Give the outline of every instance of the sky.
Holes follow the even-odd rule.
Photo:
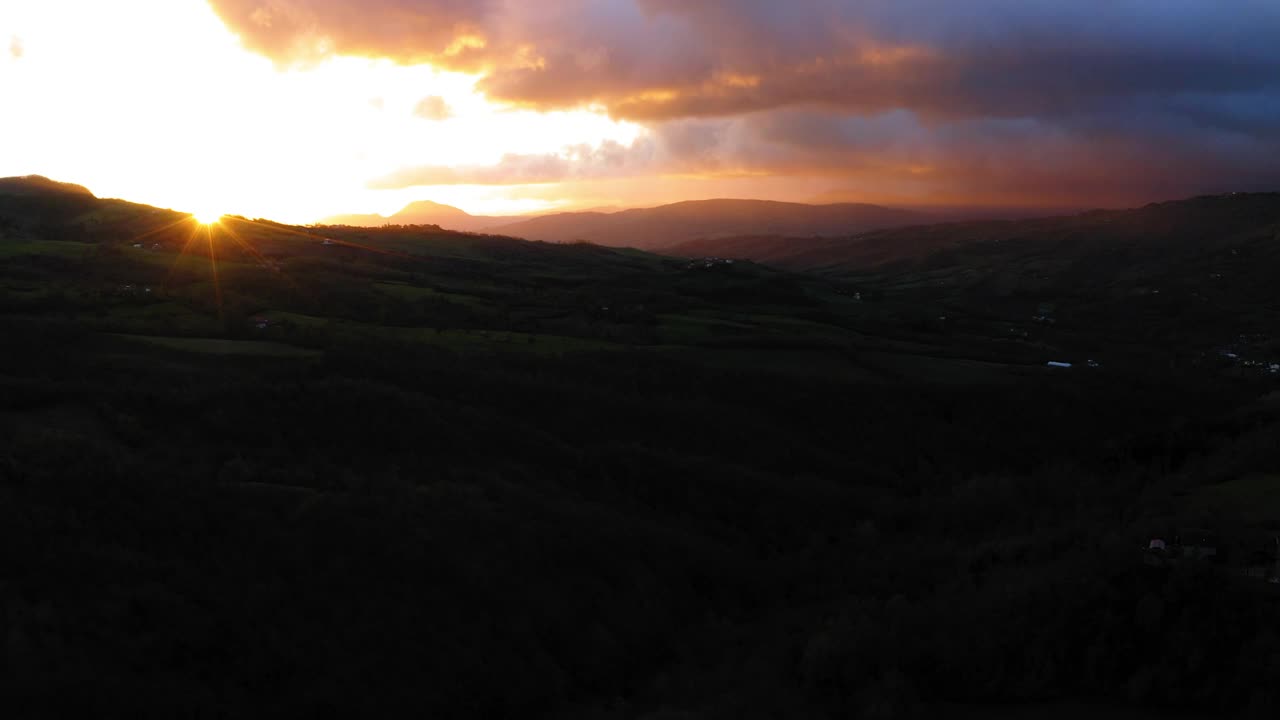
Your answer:
[[[40,174],[85,185],[98,194],[206,214],[233,213],[299,223],[351,212],[391,214],[412,200],[434,200],[478,214],[511,214],[604,206],[643,206],[690,199],[737,197],[810,202],[851,201],[910,206],[1115,207],[1204,193],[1280,189],[1280,1],[1260,0],[360,0],[5,0],[0,3],[0,175]]]

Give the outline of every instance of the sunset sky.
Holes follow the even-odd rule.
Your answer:
[[[477,213],[500,214],[723,197],[925,205],[1117,206],[1206,192],[1280,188],[1280,3],[1273,0],[788,0],[2,0],[0,9],[0,175],[40,174],[85,185],[98,194],[202,213],[235,213],[300,223],[347,211],[392,213],[411,200],[430,199]]]

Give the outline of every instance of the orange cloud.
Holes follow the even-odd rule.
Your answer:
[[[442,121],[452,118],[454,114],[452,109],[442,96],[428,96],[420,101],[416,106],[414,110],[414,115],[420,118],[435,121]]]
[[[209,0],[226,23],[240,34],[247,46],[285,63],[308,62],[329,54],[362,55],[485,73],[479,87],[496,100],[543,110],[603,105],[616,117],[639,120],[724,116],[776,108],[818,105],[860,114],[899,109],[940,117],[989,116],[1014,117],[1074,113],[1156,93],[1258,90],[1274,86],[1280,63],[1273,39],[1280,30],[1280,16],[1253,2],[1227,10],[1214,3],[1185,3],[1161,10],[1136,0],[1119,0],[1102,8],[1036,0],[975,0],[961,4],[924,0],[698,0],[363,0]]]
[[[266,55],[284,65],[310,64],[334,54],[393,58],[402,62],[441,62],[452,65],[470,65],[484,44],[482,28],[496,5],[492,0],[367,0],[355,4],[346,0],[210,0],[210,5],[226,24],[239,34],[246,47]]]
[[[417,186],[462,185],[524,185],[557,183],[572,180],[631,177],[653,173],[661,168],[655,160],[653,144],[646,140],[639,140],[628,147],[613,141],[606,141],[597,146],[581,145],[566,147],[561,153],[531,154],[506,153],[495,165],[454,167],[436,165],[404,168],[369,183],[372,189],[394,189]]]
[[[491,166],[405,168],[373,182],[370,187],[381,189],[447,185],[567,185],[589,192],[591,183],[625,181],[644,187],[674,179],[713,186],[726,181],[756,181],[748,187],[767,188],[794,198],[785,182],[812,181],[885,202],[1087,205],[1138,204],[1156,199],[1239,189],[1262,189],[1280,184],[1280,173],[1272,165],[1273,152],[1257,152],[1258,145],[1242,145],[1233,150],[1188,146],[1179,139],[1180,128],[1147,127],[1142,134],[1120,127],[1093,134],[1077,133],[1026,119],[975,119],[937,123],[903,112],[848,118],[813,110],[764,112],[732,119],[674,121],[660,124],[632,144],[604,143],[597,147],[571,146],[559,153],[506,156]]]
[[[209,0],[247,45],[282,62],[306,61],[327,54],[357,54],[473,71],[481,76],[476,87],[492,100],[534,110],[588,108],[646,125],[649,139],[603,163],[594,151],[506,156],[491,166],[407,168],[376,181],[374,185],[550,183],[676,175],[710,177],[769,175],[844,178],[849,186],[870,186],[872,178],[905,194],[954,197],[980,190],[987,195],[1151,198],[1212,189],[1263,188],[1280,184],[1280,172],[1269,159],[1280,155],[1280,44],[1280,14],[1258,2],[1152,4],[1141,0],[1116,0],[1103,6],[1042,0],[696,0],[367,0],[358,6],[341,0]]]

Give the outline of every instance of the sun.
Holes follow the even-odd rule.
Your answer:
[[[192,217],[201,225],[209,226],[217,224],[223,217],[222,213],[207,211],[200,211],[192,213]]]

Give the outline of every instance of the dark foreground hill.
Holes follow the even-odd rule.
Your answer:
[[[921,222],[922,216],[908,211],[863,204],[810,205],[750,200],[708,200],[685,202],[645,209],[635,209],[609,213],[566,213],[549,215],[491,228],[495,232],[535,240],[554,242],[587,242],[616,247],[631,247],[650,250],[700,238],[730,237],[750,233],[775,234],[842,235]]]
[[[1149,287],[1134,305],[1165,319],[1149,333],[1131,318],[1079,320],[1074,303],[1100,298],[1098,286],[1041,309],[1043,285],[1011,287],[1007,296],[967,282],[978,267],[946,255],[868,273],[798,274],[747,262],[675,259],[593,246],[535,243],[422,228],[316,230],[233,217],[208,230],[186,215],[120,202],[65,195],[61,203],[0,193],[0,692],[8,717],[1045,717],[1059,704],[1084,699],[1116,713],[1275,717],[1278,598],[1265,578],[1280,527],[1280,386],[1267,368],[1244,361],[1280,361],[1258,330],[1246,338],[1220,318],[1162,305],[1166,289],[1111,273],[1116,292]],[[1183,527],[1214,529],[1221,539],[1220,563],[1145,564],[1143,548]],[[1034,260],[990,259],[979,276],[1047,277]],[[1253,264],[1276,270],[1261,235],[1237,234],[1235,248]],[[1066,353],[1105,350],[1100,367],[1046,368]],[[1258,323],[1277,306],[1261,286],[1249,304]],[[1212,351],[1229,336],[1236,361]]]
[[[42,176],[33,175],[31,176],[0,178],[0,196],[29,198],[41,196],[62,196],[75,195],[93,197],[92,193],[85,187],[74,184],[54,181]]]

